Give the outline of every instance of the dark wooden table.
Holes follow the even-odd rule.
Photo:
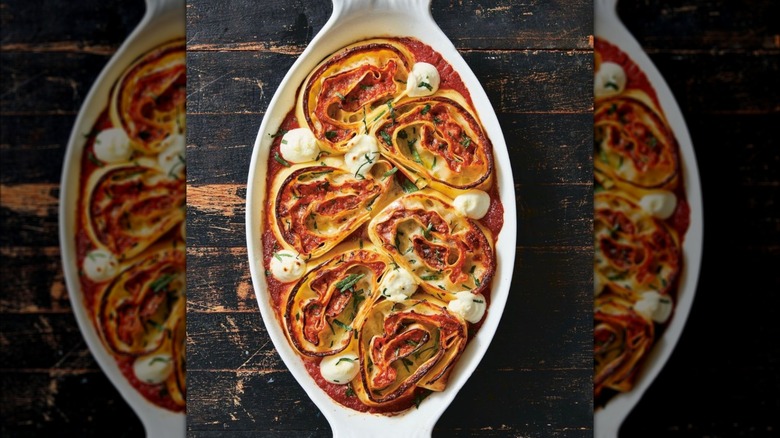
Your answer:
[[[592,145],[592,2],[584,1],[522,5],[507,1],[432,2],[433,17],[457,47],[484,86],[505,132],[517,194],[519,226],[517,242],[498,242],[518,248],[511,293],[499,330],[483,361],[436,426],[434,436],[590,436],[592,427],[591,388]],[[284,74],[331,14],[330,2],[303,3],[238,1],[228,3],[200,0],[188,4],[188,354],[188,427],[191,436],[219,436],[230,430],[240,435],[303,436],[331,436],[330,426],[289,373],[272,346],[259,313],[249,276],[244,227],[246,186],[252,146],[266,108]]]
[[[780,328],[775,315],[780,303],[780,135],[780,23],[777,2],[675,1],[622,2],[618,11],[669,82],[687,120],[699,161],[705,204],[705,243],[700,285],[685,332],[671,360],[624,425],[621,436],[776,436],[780,409]],[[556,14],[553,5],[433,1],[433,15],[476,72],[497,109],[513,158],[520,221],[517,272],[507,311],[495,339],[480,367],[438,424],[437,435],[536,436],[590,436],[589,421],[589,315],[586,301],[589,241],[589,116],[590,32],[590,5],[564,2]],[[4,0],[0,1],[0,220],[0,436],[143,436],[141,425],[95,364],[77,329],[60,269],[57,229],[57,202],[62,156],[78,109],[97,74],[142,15],[143,1],[87,0],[79,2]],[[268,2],[262,7],[241,2],[189,2],[190,79],[189,202],[190,269],[189,338],[191,435],[328,436],[329,426],[287,372],[264,333],[249,279],[243,227],[245,187],[251,147],[265,108],[281,77],[327,18],[330,6],[304,2]],[[476,22],[486,31],[469,33]],[[476,407],[481,415],[463,415]],[[534,85],[535,93],[519,92]]]
[[[620,435],[628,437],[691,436],[778,436],[780,429],[780,332],[777,315],[780,303],[780,81],[780,3],[763,1],[728,2],[723,0],[690,2],[621,2],[617,11],[666,78],[684,114],[696,152],[701,176],[704,211],[704,248],[699,285],[686,328],[669,362],[625,423]]]

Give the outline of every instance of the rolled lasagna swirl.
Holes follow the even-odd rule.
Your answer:
[[[110,113],[113,124],[124,129],[135,148],[146,154],[160,153],[165,148],[164,141],[172,133],[182,131],[185,124],[184,104],[186,99],[186,69],[184,51],[184,46],[178,41],[158,48],[148,53],[128,69],[118,82],[113,91],[110,106]]]
[[[373,120],[378,112],[392,109],[392,102],[404,91],[413,60],[407,49],[402,45],[390,40],[368,40],[345,48],[323,61],[307,78],[300,93],[297,108],[298,119],[309,128],[327,151],[337,154],[347,152],[347,142],[357,134],[365,131],[367,120]]]
[[[476,222],[458,213],[444,197],[431,190],[426,190],[403,196],[386,207],[368,225],[369,236],[374,244],[384,250],[400,265],[414,274],[420,281],[421,286],[430,294],[451,300],[455,292],[470,291],[475,294],[485,293],[495,270],[495,257],[491,239]]]
[[[649,290],[653,290],[666,295],[679,274],[681,259],[679,247],[674,236],[661,222],[642,210],[639,206],[623,196],[611,193],[599,193],[594,196],[595,214],[594,222],[595,244],[595,271],[603,285],[613,291],[627,296]]]
[[[595,295],[594,314],[595,356],[594,385],[596,407],[604,406],[615,393],[631,390],[645,358],[664,329],[673,312],[683,261],[682,247],[690,218],[681,169],[679,146],[664,115],[653,87],[639,66],[617,47],[598,37],[595,42],[596,64],[594,83],[595,104],[594,127],[594,291]]]
[[[361,363],[359,378],[354,381],[355,391],[362,402],[370,407],[413,397],[417,388],[439,391],[443,390],[453,366],[465,347],[467,340],[467,327],[465,321],[449,313],[445,303],[430,297],[418,300],[409,300],[399,303],[383,300],[371,308],[358,335],[359,356]]]
[[[374,206],[381,203],[388,194],[393,180],[392,176],[382,176],[391,166],[385,160],[372,167],[372,173],[359,178],[345,169],[326,165],[300,167],[280,174],[275,185],[276,200],[274,205],[275,217],[274,230],[279,240],[293,248],[305,258],[321,256],[346,238],[354,231],[370,219],[370,214]]]
[[[150,403],[175,412],[183,412],[185,404],[185,259],[184,255],[185,179],[185,127],[184,122],[185,80],[184,40],[175,40],[152,49],[129,66],[113,86],[105,108],[87,136],[81,159],[80,189],[77,227],[74,231],[84,302],[103,341],[127,381]]]
[[[594,164],[597,169],[615,178],[643,188],[661,187],[670,182],[678,173],[678,158],[677,143],[664,119],[649,97],[642,90],[632,90],[619,95],[599,100],[595,112],[595,150]]]
[[[302,354],[308,356],[329,356],[340,352],[348,347],[353,338],[353,332],[362,326],[366,312],[380,295],[379,288],[379,280],[390,265],[390,260],[382,254],[367,248],[347,251],[335,255],[327,261],[309,271],[295,286],[290,293],[285,312],[285,328],[296,349]]]
[[[596,304],[594,334],[595,339],[594,358],[595,367],[594,374],[594,395],[598,398],[605,389],[623,392],[633,387],[633,381],[647,352],[650,348],[654,340],[654,327],[653,322],[643,317],[633,310],[633,301],[610,293],[606,293],[596,298]]]
[[[139,254],[184,220],[185,190],[181,180],[170,178],[159,169],[132,164],[126,164],[106,168],[93,174],[89,184],[91,188],[86,214],[89,220],[90,230],[95,239],[121,258],[132,258]]]
[[[406,173],[414,181],[418,175],[439,189],[452,193],[449,189],[466,189],[483,187],[488,184],[493,168],[492,146],[477,118],[472,115],[462,96],[458,93],[448,92],[429,97],[404,100],[395,105],[394,111],[383,115],[380,123],[375,124],[372,130],[379,141],[380,146],[387,157],[402,169],[408,169]]]
[[[185,257],[182,243],[177,249],[167,245],[157,246],[126,268],[103,290],[95,316],[101,336],[116,355],[136,361],[144,361],[147,357],[151,361],[171,361],[169,374],[161,378],[174,402],[184,406],[184,365],[185,277]]]

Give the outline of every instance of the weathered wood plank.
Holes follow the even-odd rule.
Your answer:
[[[12,313],[70,313],[70,303],[64,283],[64,278],[62,273],[59,247],[12,247],[3,245],[0,249],[0,282],[5,292],[0,297],[0,310],[1,314]]]
[[[3,53],[0,68],[3,80],[0,86],[0,113],[4,117],[8,115],[32,115],[53,114],[76,115],[92,84],[109,59],[109,55],[74,52],[48,52],[40,53],[25,51]]]
[[[60,373],[48,371],[34,372],[4,370],[0,375],[0,404],[3,408],[3,420],[0,426],[0,432],[5,436],[57,436],[68,435],[84,437],[101,437],[109,435],[113,437],[136,437],[143,436],[144,432],[142,424],[103,374],[97,370],[90,370],[77,373]]]
[[[98,367],[91,355],[76,324],[74,314],[68,313],[25,313],[21,314],[5,313],[0,322],[0,343],[3,347],[0,351],[0,361],[5,369],[20,371],[36,370],[37,372],[48,370],[54,373],[71,374],[95,371]]]
[[[484,87],[497,113],[585,113],[592,110],[592,52],[586,51],[475,51],[461,53]],[[188,114],[260,113],[265,111],[283,76],[296,59],[297,54],[286,54],[263,52],[206,52],[190,51],[187,56],[188,66]]]
[[[42,0],[34,2],[22,0],[4,0],[1,13],[3,30],[0,45],[3,52],[15,51],[22,52],[51,51],[76,52],[92,52],[96,50],[104,54],[111,54],[138,23],[146,9],[143,0],[106,0],[98,2],[74,2],[64,5],[56,0]]]
[[[571,1],[561,5],[554,2],[536,2],[524,3],[501,1],[488,4],[471,0],[455,2],[444,0],[434,0],[431,5],[432,18],[459,49],[514,49],[518,48],[553,49],[589,48],[588,36],[592,34],[593,3],[587,1]],[[301,51],[321,28],[332,12],[330,2],[290,2],[275,0],[264,3],[262,8],[249,4],[245,7],[200,1],[188,1],[187,22],[192,30],[187,38],[193,50],[264,50],[288,52]],[[231,27],[209,26],[216,21],[231,22]]]
[[[777,85],[777,79],[780,75],[780,51],[772,56],[761,56],[757,54],[731,53],[715,56],[708,54],[689,54],[683,57],[678,54],[665,52],[651,55],[651,59],[662,73],[672,90],[685,115],[712,114],[732,115],[737,114],[775,114],[775,121],[780,110],[780,89]]]
[[[188,312],[257,312],[257,304],[250,276],[246,246],[234,247],[207,247],[190,245],[187,250]]]
[[[17,116],[3,115],[0,119],[0,159],[4,168],[13,169],[13,171],[0,172],[0,184],[45,183],[58,183],[60,179],[65,148],[76,117],[71,115],[29,116]]]
[[[687,50],[702,52],[732,51],[743,54],[764,49],[768,55],[780,49],[780,36],[774,17],[780,16],[780,6],[776,1],[750,0],[735,2],[724,0],[678,2],[674,3],[661,0],[648,0],[641,2],[618,2],[618,12],[620,17],[646,50],[653,52],[677,52]]]

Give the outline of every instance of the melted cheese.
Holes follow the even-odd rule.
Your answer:
[[[89,251],[84,259],[83,270],[87,277],[93,281],[98,282],[102,282],[110,279],[116,276],[118,272],[118,261],[114,254],[108,251],[100,249]]]
[[[422,62],[417,62],[414,65],[407,79],[407,95],[411,97],[419,97],[432,95],[438,90],[440,83],[440,76],[436,67],[428,63]]]
[[[327,381],[336,384],[346,384],[356,377],[359,370],[359,359],[355,354],[349,353],[324,357],[320,363],[320,372],[323,378]]]
[[[169,377],[173,370],[173,359],[171,355],[162,353],[164,354],[156,354],[137,358],[133,364],[133,371],[136,377],[141,381],[145,383],[154,385],[162,383]]]
[[[158,158],[158,164],[169,178],[176,179],[184,179],[186,142],[184,136],[179,134],[173,134],[163,140],[162,145],[163,149]]]
[[[674,193],[664,190],[658,190],[644,196],[640,199],[639,204],[642,208],[653,216],[660,219],[665,220],[672,216],[677,206],[677,198]]]
[[[280,148],[280,153],[285,160],[296,163],[302,163],[316,160],[320,152],[319,144],[312,131],[306,128],[296,128],[285,133],[281,141]]]
[[[345,165],[350,172],[357,178],[363,179],[370,170],[379,157],[379,148],[375,137],[363,134],[360,134],[351,139],[348,144],[349,150],[344,156]]]
[[[618,64],[610,62],[603,62],[596,73],[594,80],[594,93],[596,97],[606,97],[622,93],[625,88],[627,79],[625,72],[622,67]]]
[[[459,315],[468,322],[475,323],[479,322],[484,316],[486,309],[485,297],[481,294],[474,294],[468,291],[455,293],[455,299],[449,302],[447,308],[452,312]]]
[[[490,197],[486,192],[479,190],[470,190],[465,193],[457,196],[453,201],[454,208],[466,216],[473,219],[481,219],[486,215],[490,206]]]
[[[305,274],[306,270],[306,263],[297,252],[290,250],[280,250],[273,254],[270,264],[270,270],[272,275],[278,280],[285,283],[297,280]]]
[[[673,304],[671,298],[666,295],[662,295],[655,291],[648,291],[643,293],[642,294],[642,298],[634,304],[634,310],[647,319],[660,324],[665,323],[671,315],[673,308]]]
[[[396,269],[391,269],[385,273],[380,286],[380,290],[383,296],[390,301],[399,302],[403,301],[410,297],[417,290],[418,282],[411,272],[401,266]]]
[[[94,144],[94,152],[96,157],[101,161],[112,164],[124,162],[128,161],[132,154],[133,150],[131,146],[129,137],[123,129],[119,128],[111,128],[102,131],[98,134]]]

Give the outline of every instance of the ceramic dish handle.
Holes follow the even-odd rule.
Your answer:
[[[146,16],[159,15],[163,13],[167,12],[173,9],[182,8],[184,7],[184,2],[181,0],[146,0]]]
[[[358,14],[362,11],[369,11],[374,12],[383,10],[392,11],[401,11],[418,12],[426,16],[430,16],[430,6],[431,0],[332,0],[333,4],[333,11],[331,21],[347,15]]]
[[[621,32],[625,32],[626,35],[630,35],[628,30],[619,18],[616,9],[618,0],[595,0],[594,4],[595,14],[594,13],[595,20],[594,24],[596,27],[596,34],[598,34],[600,23],[605,22],[611,26],[618,27]]]

